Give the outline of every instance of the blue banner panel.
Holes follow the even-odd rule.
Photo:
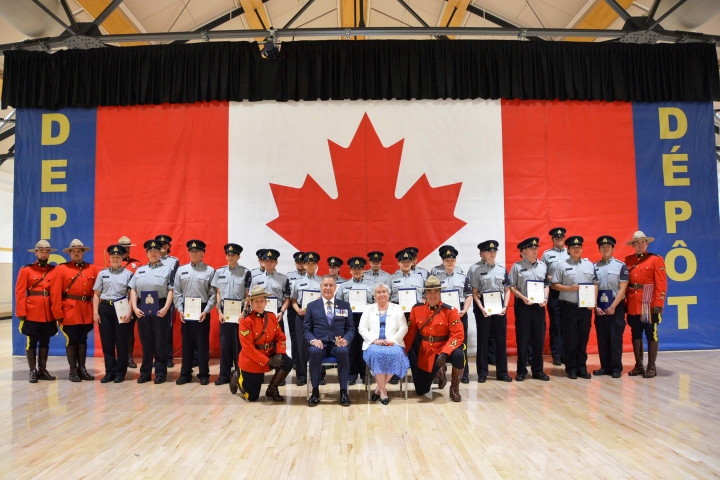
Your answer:
[[[657,239],[648,246],[648,251],[664,256],[668,277],[668,285],[666,302],[658,332],[661,350],[720,348],[720,337],[718,275],[720,271],[720,250],[717,243],[720,238],[720,223],[717,200],[718,190],[712,103],[633,103],[633,117],[635,140],[639,228],[647,235]]]
[[[14,209],[13,274],[15,279],[20,268],[35,261],[35,254],[28,252],[41,239],[47,239],[58,252],[51,253],[50,262],[56,264],[65,262],[70,256],[61,252],[75,238],[80,239],[86,246],[94,247],[94,209],[96,133],[96,109],[67,109],[56,111],[19,109],[17,113]],[[13,355],[25,355],[26,337],[19,332],[19,320],[13,315]],[[65,355],[65,337],[59,333],[51,340],[50,353],[54,355]],[[90,353],[94,350],[94,337],[90,333],[88,340]],[[91,254],[86,254],[86,261],[92,261]]]

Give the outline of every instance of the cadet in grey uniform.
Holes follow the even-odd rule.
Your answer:
[[[130,281],[131,295],[130,300],[132,308],[137,318],[138,331],[143,351],[143,357],[137,382],[141,384],[148,382],[151,378],[154,356],[155,362],[156,384],[164,383],[167,375],[168,333],[168,316],[172,304],[174,277],[169,266],[163,264],[160,260],[160,242],[153,239],[143,243],[150,263],[137,269]],[[158,312],[153,314],[149,312]]]
[[[587,379],[592,378],[587,369],[587,344],[589,337],[593,308],[579,307],[579,283],[590,283],[595,285],[595,294],[597,298],[597,279],[593,263],[586,259],[581,258],[583,242],[583,236],[572,236],[567,238],[565,242],[570,258],[559,262],[552,277],[551,287],[559,292],[560,312],[565,368],[568,378],[573,379],[579,377]]]
[[[595,321],[598,349],[601,369],[593,371],[593,375],[610,375],[614,378],[621,378],[622,371],[623,336],[626,324],[625,319],[626,310],[624,301],[625,293],[629,283],[629,270],[625,263],[613,257],[616,241],[612,236],[606,235],[598,238],[597,242],[602,259],[595,263],[595,270],[598,283],[598,294],[597,305],[595,309]]]
[[[211,283],[217,294],[216,306],[219,318],[219,336],[221,353],[219,377],[214,383],[218,385],[228,384],[232,375],[231,370],[233,366],[239,371],[238,359],[240,351],[240,345],[238,328],[239,323],[227,322],[223,314],[224,300],[233,300],[240,301],[244,300],[251,280],[250,270],[238,263],[243,248],[235,243],[227,243],[224,248],[228,265],[220,267],[216,270]]]
[[[477,347],[478,351],[476,361],[479,383],[484,383],[489,374],[487,354],[491,330],[498,345],[497,356],[496,380],[511,382],[507,368],[507,309],[510,299],[510,282],[508,273],[505,267],[495,263],[499,244],[496,240],[488,240],[478,244],[482,259],[473,270],[471,282],[475,306],[480,313],[475,317],[477,332]],[[500,292],[502,297],[502,311],[495,313],[486,312],[484,292]]]
[[[441,283],[442,291],[451,290],[457,290],[460,302],[460,311],[458,312],[464,328],[463,353],[465,357],[465,364],[460,383],[469,384],[469,368],[467,360],[467,344],[468,322],[467,311],[472,307],[472,289],[469,278],[462,273],[457,272],[455,268],[458,251],[452,246],[446,245],[444,250],[439,252],[443,262],[443,270],[439,272],[436,276]]]
[[[363,278],[368,279],[374,285],[379,283],[383,283],[389,286],[389,279],[390,275],[388,272],[381,270],[384,253],[379,251],[372,251],[367,254],[371,269],[363,273]]]
[[[286,312],[287,321],[289,333],[287,336],[290,340],[291,348],[291,356],[294,360],[299,358],[298,347],[295,328],[298,316],[294,309],[290,304]],[[291,293],[295,282],[305,276],[305,266],[303,260],[304,252],[297,251],[293,254],[293,258],[296,268],[286,274],[286,275],[290,284]],[[297,366],[295,366],[296,374],[297,378]]]
[[[423,300],[424,281],[422,275],[412,271],[412,261],[413,255],[412,251],[404,249],[396,252],[395,256],[398,261],[399,270],[391,275],[388,281],[391,288],[391,296],[390,301],[397,304],[399,300],[399,289],[412,288],[416,288],[416,297],[417,303],[421,303]],[[409,319],[410,310],[404,312],[406,319]]]
[[[363,272],[367,261],[362,257],[352,257],[348,261],[352,278],[338,286],[335,296],[344,301],[350,303],[350,292],[354,290],[364,290],[366,305],[374,303],[372,292],[374,284],[368,279],[364,277]],[[349,372],[349,385],[354,385],[357,381],[358,375],[363,382],[365,378],[365,364],[362,351],[363,339],[361,335],[355,335],[352,340],[349,347],[349,359],[350,363]],[[356,333],[358,328],[363,311],[357,311],[353,309],[353,321]]]
[[[445,270],[445,265],[441,263],[441,264],[433,267],[430,271],[430,275],[436,276]],[[453,247],[450,245],[443,245],[438,249],[438,253],[442,258],[442,252],[449,247]],[[464,272],[462,268],[456,265],[453,272],[463,274]],[[468,279],[471,276],[468,274]]]
[[[327,259],[328,264],[329,274],[333,276],[336,281],[336,285],[340,285],[342,283],[349,280],[339,276],[340,267],[344,264],[343,260],[338,257],[332,256]]]
[[[293,285],[291,291],[291,301],[292,307],[296,313],[295,337],[293,342],[298,344],[298,357],[294,359],[297,376],[296,382],[298,386],[306,385],[307,381],[307,364],[309,356],[309,346],[304,336],[304,322],[305,310],[301,308],[303,299],[303,292],[310,290],[319,291],[322,280],[322,278],[316,274],[320,257],[316,252],[309,251],[304,254],[303,259],[306,270],[306,276],[296,281]]]
[[[162,263],[170,268],[173,280],[175,278],[175,274],[179,266],[179,262],[178,258],[170,255],[172,238],[167,235],[157,235],[155,240],[161,243],[161,253],[160,260]],[[167,346],[167,367],[170,368],[174,367],[173,359],[175,350],[174,345],[174,330],[175,310],[174,305],[171,304],[169,314],[167,317],[168,323]]]
[[[261,248],[256,251],[256,254],[258,261],[259,266],[252,269],[251,272],[251,278],[256,276],[264,273],[265,269],[263,258],[263,254],[265,253],[267,249]]]
[[[554,365],[558,366],[563,364],[562,338],[560,324],[560,311],[559,292],[551,288],[548,300],[547,309],[549,320],[549,343]],[[547,250],[542,254],[541,261],[547,265],[549,281],[552,281],[552,277],[559,262],[570,258],[564,245],[566,229],[562,227],[557,227],[550,230],[549,233],[553,242],[553,247]]]
[[[276,271],[277,264],[280,254],[277,250],[271,249],[265,249],[262,258],[265,269],[264,273],[256,276],[252,278],[248,291],[257,286],[262,287],[268,295],[266,298],[275,297],[277,300],[278,311],[272,311],[276,314],[278,322],[284,334],[285,332],[283,318],[290,304],[290,284],[287,276]],[[269,308],[264,311],[270,311]]]
[[[418,267],[417,265],[419,249],[416,247],[407,247],[404,249],[412,253],[412,264],[411,271],[422,276],[423,282],[427,280],[429,276],[429,272],[422,267]]]
[[[127,313],[122,319],[118,319],[114,305],[115,301],[129,297],[129,284],[133,274],[122,266],[123,256],[126,251],[123,246],[116,244],[107,247],[111,266],[100,271],[93,287],[94,293],[93,299],[94,321],[98,326],[105,364],[105,376],[101,379],[101,383],[115,382],[120,383],[124,381],[128,366],[128,337],[134,326],[131,322],[133,310],[129,309]]]
[[[487,352],[487,361],[489,365],[496,365],[496,347],[495,330],[490,329]],[[476,320],[484,316],[475,301],[473,301],[473,313]],[[473,272],[479,265],[483,263],[482,258],[480,261],[473,264],[469,267],[467,275],[472,281]],[[480,244],[478,244],[476,248],[480,249]]]
[[[532,377],[539,380],[548,381],[549,377],[543,372],[543,353],[545,333],[545,307],[549,292],[549,284],[546,265],[537,259],[539,241],[539,237],[531,237],[520,242],[517,246],[521,254],[522,260],[515,263],[512,267],[509,274],[510,288],[515,298],[514,302],[516,337],[518,353],[516,381],[523,381],[527,374],[527,357],[528,347],[531,346],[533,354],[531,363]],[[527,281],[541,281],[544,285],[544,299],[542,303],[534,303],[528,298]]]
[[[193,355],[196,348],[198,353],[198,377],[203,385],[209,385],[209,341],[211,313],[216,301],[216,291],[212,286],[212,282],[215,272],[214,268],[206,264],[202,261],[207,244],[199,240],[191,240],[186,243],[191,262],[179,267],[176,273],[174,285],[174,304],[180,315],[182,323],[181,327],[182,341],[182,363],[180,375],[176,382],[177,386],[192,382]],[[186,298],[199,298],[201,303],[201,312],[199,320],[189,318],[190,314],[186,312]]]

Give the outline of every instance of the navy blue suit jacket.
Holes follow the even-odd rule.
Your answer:
[[[329,323],[326,315],[325,300],[322,296],[321,298],[308,304],[304,320],[304,337],[308,343],[316,339],[325,342],[334,342],[336,337],[343,337],[350,345],[355,333],[352,310],[349,303],[335,298],[332,299],[333,305],[333,322]]]

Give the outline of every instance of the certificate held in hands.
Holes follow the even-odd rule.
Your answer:
[[[277,315],[278,311],[278,298],[275,296],[269,296],[267,297],[266,298],[267,302],[265,310],[273,313]]]
[[[545,300],[544,286],[544,282],[539,280],[527,280],[526,287],[527,285],[527,297],[531,303],[542,304]]]
[[[321,294],[319,290],[302,290],[301,309],[306,310],[309,303],[320,298],[321,298]]]
[[[398,288],[398,302],[403,312],[409,312],[412,308],[417,302],[417,292],[416,288]]]
[[[497,315],[501,314],[503,307],[503,301],[501,292],[497,291],[489,291],[487,292],[483,292],[482,297],[484,309],[491,315]]]
[[[615,296],[612,290],[600,290],[598,293],[598,307],[605,311],[611,306],[614,301]]]
[[[367,290],[363,289],[350,289],[349,292],[349,297],[348,297],[352,312],[355,313],[360,313],[364,312],[367,301]]]
[[[225,318],[226,323],[238,323],[242,312],[242,300],[225,299],[223,302],[223,314]]]
[[[127,314],[129,310],[129,303],[127,297],[123,297],[112,302],[119,322],[120,324]]]
[[[140,303],[139,308],[143,313],[144,315],[157,316],[159,309],[159,296],[157,291],[144,291],[140,296]]]
[[[595,285],[591,283],[579,283],[579,295],[578,306],[582,308],[594,308],[596,304]]]
[[[445,290],[441,291],[441,300],[442,302],[451,306],[459,312],[460,310],[460,305],[459,292],[454,289],[452,290]]]
[[[184,307],[184,311],[185,321],[200,321],[201,312],[201,297],[185,297]]]

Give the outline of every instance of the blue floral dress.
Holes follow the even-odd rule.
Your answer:
[[[363,353],[363,359],[369,366],[373,374],[386,374],[395,375],[401,379],[405,376],[409,367],[409,360],[403,348],[396,344],[392,346],[385,346],[370,344],[368,348]],[[380,315],[380,326],[379,339],[385,339],[385,332],[387,313]]]

